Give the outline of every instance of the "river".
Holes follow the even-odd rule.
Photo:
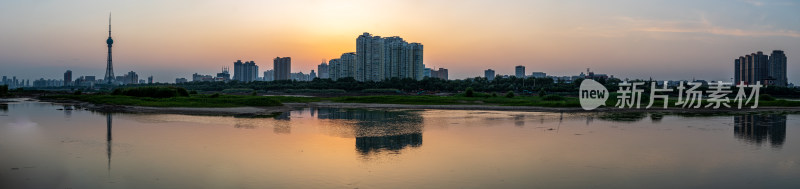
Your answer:
[[[245,118],[159,114],[124,114],[92,112],[73,106],[30,101],[0,103],[0,188],[800,188],[800,114],[764,114],[689,116],[643,114],[624,119],[580,113],[443,110],[408,110],[307,108],[294,110],[275,118]]]

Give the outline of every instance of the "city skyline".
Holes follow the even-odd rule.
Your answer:
[[[401,36],[427,45],[424,61],[428,68],[449,68],[451,79],[482,76],[485,69],[493,69],[499,74],[513,74],[515,65],[527,66],[526,72],[544,72],[550,75],[576,75],[587,67],[622,78],[653,78],[663,80],[684,80],[693,78],[728,81],[734,77],[730,59],[749,52],[783,50],[788,58],[788,78],[790,83],[800,84],[798,60],[792,58],[800,53],[800,14],[796,11],[798,3],[790,1],[716,1],[667,3],[658,1],[642,2],[616,1],[607,3],[589,2],[567,2],[467,1],[457,5],[459,9],[447,9],[448,2],[378,2],[366,5],[353,1],[332,2],[324,1],[274,2],[153,2],[104,2],[95,7],[78,6],[71,2],[0,2],[4,24],[0,28],[4,34],[0,48],[0,75],[14,76],[25,79],[60,78],[66,70],[72,70],[74,75],[103,77],[103,46],[96,43],[106,30],[108,11],[114,12],[115,26],[115,68],[122,73],[131,70],[144,75],[154,75],[156,82],[167,82],[196,73],[213,73],[237,59],[270,62],[274,56],[294,57],[292,70],[307,72],[316,68],[320,60],[338,57],[344,52],[356,51],[353,38],[364,32],[378,33],[384,36]],[[383,5],[393,5],[398,9],[378,13],[371,9]],[[290,8],[300,17],[289,19],[278,16]],[[327,9],[345,9],[348,14],[332,14]],[[640,7],[642,10],[628,10],[624,7]],[[369,18],[358,17],[368,13],[375,13]],[[274,69],[267,66],[261,70]]]

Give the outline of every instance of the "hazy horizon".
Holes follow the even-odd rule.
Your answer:
[[[576,75],[590,67],[594,72],[609,74],[621,78],[653,78],[659,80],[682,80],[697,79],[730,81],[733,75],[734,58],[759,51],[769,54],[773,50],[783,50],[788,58],[788,78],[791,83],[800,84],[800,1],[636,1],[630,0],[608,1],[489,1],[482,0],[454,1],[324,1],[320,0],[282,1],[127,1],[115,2],[78,0],[74,1],[0,1],[0,76],[16,76],[23,79],[61,79],[65,70],[73,70],[73,78],[85,75],[103,76],[106,62],[106,46],[108,13],[113,13],[114,63],[115,76],[136,71],[142,80],[153,74],[156,82],[172,82],[179,77],[191,78],[192,73],[215,74],[224,66],[231,67],[235,60],[255,61],[261,72],[271,68],[273,57],[292,57],[292,72],[315,70],[320,61],[339,57],[342,53],[355,51],[356,37],[364,32],[382,36],[399,36],[410,42],[419,42],[425,46],[424,61],[429,68],[447,67],[451,79],[482,76],[485,69],[494,69],[497,74],[513,75],[515,65],[525,65],[527,74],[537,71],[553,75]]]

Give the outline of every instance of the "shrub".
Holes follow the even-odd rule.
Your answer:
[[[497,93],[493,92],[491,95],[491,97],[498,97]]]
[[[190,92],[189,90],[189,94],[197,94],[199,93],[195,90],[191,90]]]
[[[542,97],[546,95],[546,93],[543,88],[539,90],[541,91],[538,92],[538,96]]]
[[[121,95],[123,94],[123,90],[119,88],[115,89],[114,89],[111,94],[114,95]]]
[[[510,98],[516,97],[515,96],[515,95],[513,91],[508,91],[505,96],[505,97]]]
[[[81,90],[78,90],[74,91],[73,95],[82,95],[82,91]]]
[[[190,96],[187,90],[183,88],[168,86],[170,87],[165,87],[137,87],[131,88],[117,89],[111,94],[118,94],[127,96],[142,97],[163,98],[167,98],[181,96]]]
[[[232,94],[237,93],[242,94],[248,94],[253,92],[255,90],[248,88],[233,88],[229,89],[225,89],[221,91],[221,93],[226,94]]]
[[[346,93],[346,91],[341,89],[289,89],[284,91],[284,92],[289,93],[322,93],[326,94],[341,93]]]
[[[759,100],[764,101],[772,101],[776,100],[776,98],[768,94],[762,94],[759,96]]]
[[[386,89],[365,89],[360,92],[364,93],[402,93],[401,91],[397,89],[388,88]]]
[[[561,101],[565,99],[564,97],[557,95],[546,95],[542,97],[542,100],[547,101]]]
[[[8,94],[8,85],[0,85],[0,96],[4,96]]]
[[[257,92],[255,91],[254,91],[249,95],[253,96],[257,96]]]
[[[465,91],[465,96],[468,97],[474,97],[474,92],[472,87],[467,87]]]
[[[185,88],[177,87],[175,88],[178,95],[181,96],[185,96],[183,97],[189,96],[189,93]]]
[[[220,95],[220,93],[215,93],[209,96],[211,98],[218,98]]]

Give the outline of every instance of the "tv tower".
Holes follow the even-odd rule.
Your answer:
[[[110,84],[114,83],[115,76],[114,75],[112,60],[112,48],[113,40],[111,37],[111,13],[109,13],[109,36],[106,42],[108,46],[107,66],[104,80],[105,80],[107,84]]]

